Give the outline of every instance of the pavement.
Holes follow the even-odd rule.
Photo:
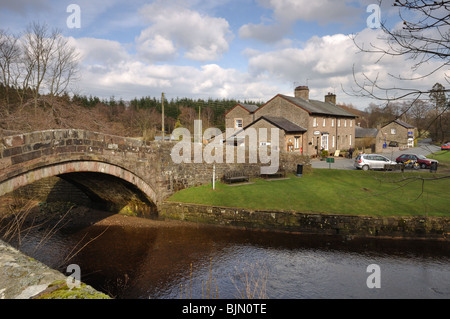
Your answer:
[[[404,150],[397,150],[389,149],[382,153],[377,153],[394,161],[399,156],[403,154],[414,154],[427,156],[428,155],[440,151],[440,147],[430,144],[431,140],[425,140],[418,143],[417,147]],[[353,159],[342,158],[342,157],[335,158],[335,163],[331,164],[331,169],[339,169],[354,170],[354,159],[356,156],[355,153]],[[325,161],[322,161],[318,159],[312,159],[311,162],[313,168],[330,168],[330,164]]]

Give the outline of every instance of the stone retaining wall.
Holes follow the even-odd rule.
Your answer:
[[[334,215],[292,212],[285,212],[254,210],[238,208],[217,207],[171,202],[164,202],[160,207],[159,214],[161,218],[198,222],[252,229],[293,232],[316,234],[373,237],[429,238],[448,240],[450,236],[450,218],[430,217],[377,217],[342,215]]]

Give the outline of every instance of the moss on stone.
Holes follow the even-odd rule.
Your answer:
[[[67,286],[66,282],[62,280],[57,280],[48,286],[49,293],[44,293],[33,299],[112,299],[107,294],[102,293],[95,290],[91,287],[85,284],[81,284],[80,288],[75,288],[71,289]],[[57,287],[56,289],[52,290],[53,287]]]

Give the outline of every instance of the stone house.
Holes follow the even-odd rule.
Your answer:
[[[225,114],[225,122],[226,128],[241,129],[247,126],[255,121],[255,113],[259,106],[254,105],[242,104],[238,104]]]
[[[376,141],[375,148],[378,153],[382,152],[389,148],[390,150],[393,146],[395,148],[402,149],[411,148],[415,146],[415,140],[417,136],[417,128],[407,123],[398,119],[382,126],[378,126],[378,132],[376,137]]]
[[[324,101],[312,100],[309,97],[309,88],[305,86],[300,86],[295,89],[295,94],[293,97],[279,94],[262,106],[254,111],[248,119],[255,119],[251,123],[243,128],[279,127],[281,131],[280,142],[280,147],[282,151],[293,152],[313,156],[319,155],[322,149],[334,154],[335,150],[348,150],[350,147],[355,148],[355,120],[357,116],[336,105],[336,95],[330,93],[326,95]],[[241,118],[243,118],[242,113],[230,112],[226,115],[227,124],[235,123]],[[239,114],[237,118],[233,117],[237,114]]]

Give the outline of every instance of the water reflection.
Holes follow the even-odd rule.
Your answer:
[[[347,240],[341,237],[284,234],[268,232],[256,232],[176,222],[145,220],[112,215],[91,226],[81,229],[66,229],[51,237],[46,244],[38,250],[33,249],[43,236],[39,231],[28,234],[26,243],[22,244],[21,250],[52,267],[63,271],[68,264],[78,264],[81,268],[83,281],[118,298],[202,298],[213,292],[223,299],[238,297],[238,289],[250,268],[257,279],[263,279],[266,296],[275,299],[324,298],[450,298],[450,244],[441,242],[374,240]],[[366,270],[369,264],[378,264],[381,268],[381,289],[368,289],[366,282],[369,275]]]

